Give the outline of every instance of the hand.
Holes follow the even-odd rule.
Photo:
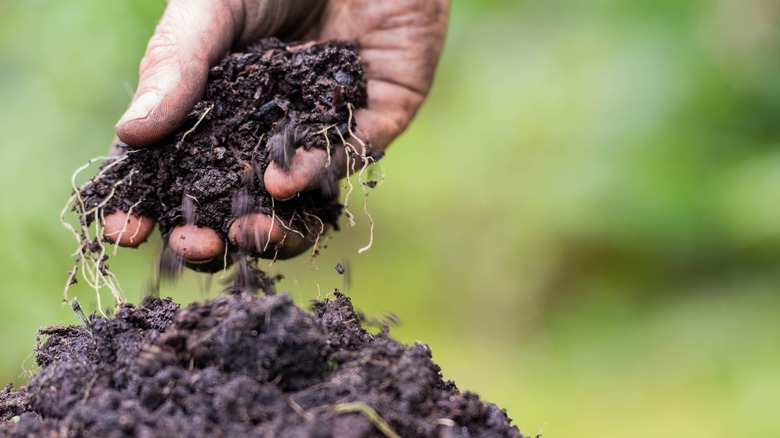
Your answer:
[[[355,42],[364,64],[368,95],[367,108],[356,111],[357,136],[370,142],[373,147],[383,149],[406,128],[427,95],[442,48],[448,15],[449,0],[328,0],[170,0],[140,64],[138,89],[131,105],[115,127],[118,137],[132,146],[147,146],[171,134],[181,127],[187,114],[204,93],[209,69],[231,49],[245,46],[262,37],[276,36],[286,40],[349,40]],[[318,149],[305,150],[298,148],[288,171],[271,163],[263,176],[266,189],[276,199],[286,199],[316,187],[327,160],[326,152]],[[302,238],[284,239],[283,229],[265,214],[255,213],[238,218],[228,232],[232,243],[258,253],[257,242],[273,245],[281,244],[277,257],[291,257],[303,251],[311,244]],[[222,254],[225,245],[213,229],[184,224],[172,230],[168,245],[187,261],[198,262],[210,260]],[[151,219],[115,212],[104,219],[105,238],[121,245],[135,247],[144,242],[154,227]],[[342,148],[338,148],[333,162],[345,170],[345,156]]]

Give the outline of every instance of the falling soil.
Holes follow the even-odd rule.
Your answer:
[[[91,315],[82,326],[42,328],[35,354],[40,369],[26,386],[12,393],[10,386],[0,393],[0,436],[75,436],[304,437],[523,437],[502,410],[471,393],[461,393],[453,383],[442,379],[439,367],[432,361],[430,348],[421,342],[407,347],[390,338],[385,327],[379,334],[371,334],[361,327],[361,318],[345,295],[335,292],[329,300],[315,302],[310,314],[295,306],[287,295],[260,297],[245,293],[222,296],[181,309],[171,301],[148,297],[137,307],[124,303],[112,318]]]
[[[345,147],[348,154],[365,156],[370,149],[353,138],[348,148],[345,143],[356,128],[352,110],[366,106],[366,90],[360,58],[347,42],[307,43],[288,46],[275,38],[261,40],[245,53],[232,53],[210,70],[205,95],[189,114],[184,125],[178,132],[154,145],[138,148],[121,144],[124,153],[107,161],[95,177],[78,190],[81,199],[74,202],[74,208],[80,215],[83,226],[117,210],[127,211],[156,220],[165,240],[174,227],[188,223],[213,228],[225,241],[231,223],[241,215],[260,212],[280,219],[287,231],[298,230],[309,237],[318,235],[329,225],[336,228],[341,208],[337,199],[337,176],[345,170],[329,165],[319,181],[320,190],[310,190],[286,201],[274,200],[265,189],[263,175],[271,159],[286,169],[297,148],[322,148],[333,154],[337,147]],[[83,235],[84,252],[101,252],[100,243]],[[378,160],[380,153],[368,155]]]

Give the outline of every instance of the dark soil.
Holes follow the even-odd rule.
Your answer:
[[[84,436],[107,437],[134,436],[243,437],[379,437],[386,436],[415,437],[523,437],[516,427],[512,427],[504,411],[470,393],[460,393],[452,382],[444,381],[427,344],[403,345],[389,337],[386,329],[375,336],[363,329],[349,299],[336,291],[333,299],[314,303],[311,314],[295,306],[286,295],[260,297],[244,293],[219,297],[181,309],[169,300],[146,298],[138,308],[124,303],[113,318],[90,316],[85,326],[43,328],[35,354],[41,369],[26,386],[13,393],[8,387],[0,395],[0,436]]]
[[[286,167],[296,148],[322,148],[334,151],[355,127],[351,110],[365,106],[366,92],[360,59],[350,44],[345,42],[311,43],[289,46],[276,39],[266,39],[251,47],[248,52],[231,54],[210,71],[204,98],[194,107],[180,131],[152,146],[139,148],[124,145],[124,155],[105,163],[96,177],[86,183],[79,191],[85,203],[74,208],[82,214],[98,207],[99,215],[88,215],[81,220],[89,223],[118,209],[157,220],[164,239],[178,225],[189,223],[214,228],[224,239],[233,220],[242,214],[260,212],[271,215],[273,210],[290,228],[320,231],[323,223],[336,227],[341,208],[337,200],[337,176],[342,169],[329,168],[321,180],[321,189],[304,193],[288,201],[273,201],[265,189],[262,176],[271,159]],[[87,249],[97,247],[94,243],[86,242]]]

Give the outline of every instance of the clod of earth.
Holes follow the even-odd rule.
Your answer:
[[[294,437],[523,437],[502,410],[470,393],[461,393],[453,383],[442,379],[439,367],[432,360],[427,344],[402,345],[388,336],[387,328],[374,336],[360,326],[361,317],[346,296],[336,292],[330,300],[315,302],[311,314],[295,306],[287,295],[261,297],[244,293],[220,297],[181,309],[169,300],[146,298],[138,308],[124,303],[113,318],[91,315],[83,326],[42,328],[36,359],[41,368],[25,386],[12,393],[10,386],[0,393],[0,435],[13,437],[34,436],[178,436],[201,437],[223,436]]]
[[[88,231],[112,212],[119,210],[156,221],[166,242],[177,225],[212,228],[225,244],[225,256],[214,258],[210,264],[192,265],[201,270],[212,271],[225,268],[239,251],[228,237],[230,227],[237,218],[252,213],[263,213],[279,223],[285,238],[305,238],[315,243],[328,227],[336,228],[342,208],[337,199],[339,174],[366,168],[342,169],[330,164],[321,175],[320,190],[310,190],[288,200],[273,199],[264,186],[263,175],[272,160],[285,169],[297,149],[320,148],[333,155],[338,148],[344,148],[349,163],[372,162],[382,157],[355,135],[354,110],[366,105],[366,89],[360,58],[348,42],[311,43],[289,46],[276,39],[267,39],[259,42],[246,53],[233,53],[211,69],[203,100],[196,104],[180,131],[154,145],[141,148],[125,147],[121,155],[109,158],[94,177],[76,189],[69,205],[79,214],[79,226],[72,229],[81,246],[76,258],[91,260],[87,279],[95,285],[111,284],[110,273],[106,267],[106,251],[101,233]],[[274,245],[263,245],[263,250],[241,255],[251,258],[259,256],[272,257],[279,255]],[[130,224],[124,234],[138,234],[139,225]],[[197,251],[198,245],[188,245],[185,251]],[[75,269],[71,274],[70,282],[76,279]],[[218,253],[220,248],[204,248]]]

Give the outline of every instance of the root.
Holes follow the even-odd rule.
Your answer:
[[[224,242],[223,262],[223,266],[222,273],[220,277],[220,280],[224,279],[226,275],[227,271],[228,263],[229,243],[226,239]]]
[[[288,402],[293,410],[299,415],[308,421],[312,421],[314,419],[314,415],[305,411],[292,397],[288,397]]]
[[[106,248],[103,242],[103,208],[114,196],[118,187],[123,184],[131,184],[133,175],[137,172],[132,171],[122,179],[113,184],[107,197],[87,211],[86,203],[81,194],[81,190],[103,177],[111,169],[126,159],[131,152],[119,157],[111,157],[103,156],[92,159],[77,169],[71,176],[71,186],[73,193],[63,208],[60,214],[60,222],[75,238],[77,245],[77,250],[73,255],[75,259],[73,268],[69,273],[63,293],[63,302],[68,302],[68,292],[71,285],[77,282],[79,270],[87,285],[95,289],[99,312],[103,313],[100,289],[108,287],[118,305],[125,301],[123,292],[115,275],[107,269],[105,262],[107,258]],[[77,176],[95,162],[113,160],[105,166],[92,178],[79,187],[76,182]],[[64,218],[70,210],[75,210],[78,215],[78,229]],[[127,231],[126,227],[118,232],[119,238]],[[130,212],[139,204],[131,206]]]
[[[287,224],[285,224],[283,220],[282,221],[280,217],[280,223],[287,233],[286,232],[285,236],[290,233],[298,234],[300,236],[305,239],[307,237],[302,232],[292,227],[292,223],[293,223],[295,219],[297,214],[297,210],[293,212],[293,213]]]
[[[206,108],[197,121],[192,127],[184,133],[179,141],[179,144],[183,144],[186,137],[196,129],[201,123],[209,112],[213,109],[214,105],[213,103],[207,108]]]
[[[118,243],[122,238],[127,229],[128,222],[126,220],[122,229],[118,231],[111,233],[105,233],[106,236],[111,236],[115,234],[117,235],[115,242],[112,256],[116,256],[119,245]],[[127,216],[131,216],[135,208],[140,205],[141,201],[139,201],[134,204],[130,206],[127,212]],[[138,222],[136,229],[134,233],[131,237],[131,241],[135,239],[140,231],[141,225],[141,221]],[[103,211],[101,209],[101,223],[104,223]]]
[[[40,370],[40,367],[35,360],[32,361],[32,365],[28,365],[29,360],[35,358],[35,351],[29,353],[22,362],[21,367],[22,372],[18,377],[28,380]]]
[[[318,131],[314,132],[314,135],[323,135],[324,139],[326,143],[326,150],[327,160],[324,167],[326,168],[330,167],[331,161],[331,152],[332,146],[330,142],[329,138],[327,134],[329,130],[336,128],[337,124],[335,124],[324,127]]]
[[[271,225],[269,228],[266,238],[266,240],[262,251],[265,252],[267,249],[271,239],[272,233],[276,224],[276,219],[275,208],[272,208]]]
[[[315,215],[308,213],[304,211],[304,215],[308,217],[313,217],[319,222],[320,226],[320,230],[316,234],[315,241],[310,254],[311,262],[313,259],[317,254],[319,242],[325,231],[325,225],[321,218]],[[307,226],[307,233],[314,234],[309,232]]]
[[[279,218],[279,222],[281,226],[285,231],[285,233],[281,241],[275,245],[274,250],[274,255],[271,261],[268,265],[269,267],[273,265],[278,259],[279,249],[283,247],[289,235],[294,233],[300,236],[304,239],[307,237],[302,232],[293,228],[292,224],[296,217],[297,211],[294,211],[293,214],[287,224],[285,224],[283,219]],[[304,228],[308,229],[304,221]],[[269,230],[269,241],[270,239],[270,232]],[[276,224],[273,221],[272,224]],[[273,213],[275,216],[275,211]]]
[[[349,116],[347,126],[349,137],[357,142],[360,149],[348,141],[335,125],[326,126],[315,132],[315,135],[323,135],[326,143],[327,158],[326,167],[331,165],[331,150],[332,146],[328,136],[330,130],[334,129],[345,148],[346,166],[346,183],[348,188],[344,200],[344,213],[350,228],[356,225],[354,214],[349,210],[349,201],[354,190],[354,186],[351,180],[351,176],[356,175],[364,197],[363,210],[370,223],[369,242],[357,251],[362,254],[373,246],[375,222],[368,208],[368,191],[369,183],[362,178],[371,164],[377,163],[375,159],[367,154],[369,146],[352,130],[353,114],[353,105],[348,105]],[[359,158],[361,165],[360,170],[355,169]],[[380,182],[384,179],[383,171]]]
[[[352,105],[348,105],[349,115],[347,126],[350,137],[356,140],[361,145],[361,151],[359,151],[351,144],[345,141],[341,133],[337,131],[342,141],[346,147],[350,148],[352,153],[361,158],[362,166],[360,170],[357,174],[358,181],[363,192],[364,198],[363,209],[365,214],[369,220],[370,224],[370,234],[368,244],[358,250],[359,255],[372,247],[373,243],[375,221],[368,210],[368,196],[367,183],[363,180],[363,176],[369,165],[376,161],[367,155],[367,146],[365,142],[357,136],[351,127],[353,116]],[[358,158],[353,158],[352,166],[349,165],[350,150],[347,150],[347,172],[351,166],[354,173],[354,163]],[[350,193],[353,185],[350,182]],[[345,202],[345,211],[347,211],[346,200]]]
[[[351,413],[357,413],[361,414],[374,424],[375,427],[388,438],[401,438],[376,411],[366,404],[362,402],[351,402],[349,403],[342,403],[334,406],[333,410],[336,415]]]
[[[82,406],[88,400],[91,390],[96,382],[98,378],[99,374],[95,374],[88,384],[80,403]]]

